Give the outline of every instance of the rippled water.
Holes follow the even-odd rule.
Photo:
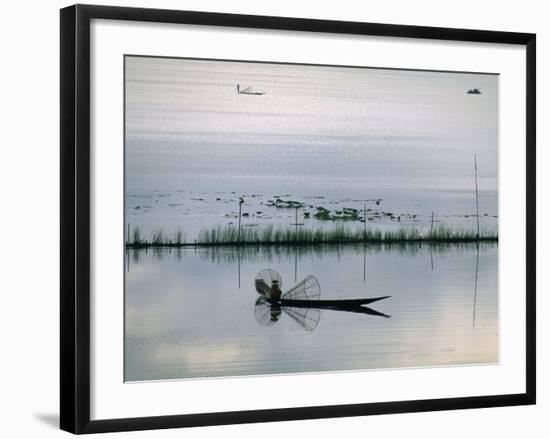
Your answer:
[[[126,222],[132,227],[140,227],[148,235],[160,229],[170,233],[180,229],[188,241],[194,242],[201,229],[235,224],[239,197],[243,197],[244,227],[259,227],[265,224],[288,226],[295,221],[295,212],[272,207],[267,204],[279,197],[306,203],[298,217],[305,227],[327,227],[312,217],[318,206],[334,211],[347,207],[361,210],[367,207],[382,214],[368,223],[374,228],[396,228],[404,226],[427,227],[434,211],[435,222],[472,229],[475,224],[474,153],[478,160],[481,226],[495,232],[498,225],[498,76],[492,75],[406,71],[133,57],[126,57]],[[236,93],[236,83],[265,91],[263,96],[245,96]],[[475,86],[483,91],[481,95],[470,95],[465,92]],[[302,220],[305,212],[310,212],[310,220]],[[393,220],[381,212],[394,214]],[[349,227],[362,227],[349,222]]]
[[[312,249],[279,248],[150,250],[130,251],[126,276],[125,365],[126,380],[148,380],[383,368],[420,367],[465,364],[493,363],[498,361],[498,244],[484,244],[477,250],[475,245],[427,245],[417,246],[329,246]],[[253,312],[258,295],[254,287],[254,277],[262,268],[276,269],[283,277],[283,291],[311,273],[319,279],[323,299],[361,298],[390,295],[392,297],[371,305],[372,310],[391,317],[326,310],[322,310],[314,331],[309,331],[284,310],[277,321],[266,327],[258,322]]]

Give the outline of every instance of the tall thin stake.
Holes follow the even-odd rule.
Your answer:
[[[365,283],[366,279],[366,241],[367,233],[366,226],[367,222],[366,211],[366,202],[364,205],[364,210],[363,214],[364,220],[363,243],[364,256],[363,259],[363,280]]]
[[[294,266],[295,270],[295,282],[297,282],[297,268],[298,252],[298,248],[296,244],[294,248],[295,252],[295,262]]]
[[[240,251],[240,247],[238,247],[237,250],[238,268],[238,289],[240,289],[241,285],[241,268]]]
[[[479,248],[477,245],[476,256],[476,262],[475,275],[474,294],[473,315],[472,323],[472,327],[475,327],[476,312],[477,294],[478,277],[479,263]]]
[[[477,233],[476,238],[478,241],[480,237],[479,216],[479,212],[478,191],[478,186],[477,165],[477,159],[475,154],[474,153],[474,157],[475,177],[475,181],[476,201],[476,211],[477,229]]]
[[[239,200],[239,210],[238,229],[238,242],[240,242],[241,228],[241,216],[243,200],[241,197]]]
[[[432,210],[431,221],[430,234],[430,238],[434,237],[433,236],[433,231],[434,217],[434,213]]]
[[[366,204],[364,204],[364,229],[363,238],[366,242],[367,231],[366,230],[367,221],[366,214]]]
[[[367,246],[366,245],[366,240],[363,244],[364,255],[363,260],[363,280],[365,283],[366,279],[366,250]]]
[[[296,207],[295,210],[295,241],[299,240],[298,239],[298,207]]]

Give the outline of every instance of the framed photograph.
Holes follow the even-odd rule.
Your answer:
[[[74,433],[86,433],[535,404],[535,34],[212,13],[77,5],[61,9],[61,428]]]

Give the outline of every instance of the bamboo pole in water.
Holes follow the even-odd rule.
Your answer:
[[[476,237],[478,241],[480,237],[479,216],[479,212],[478,191],[478,186],[477,165],[477,159],[476,154],[474,154],[474,158],[475,176],[475,182],[476,202],[476,211],[477,229],[477,233]]]
[[[241,198],[239,201],[239,211],[238,228],[238,242],[240,242],[241,226],[241,218],[242,206],[243,202]]]
[[[298,238],[298,207],[296,207],[295,210],[295,240],[299,239]]]
[[[367,222],[366,213],[366,204],[364,204],[364,238],[366,241],[366,226]]]
[[[363,246],[364,253],[363,262],[363,280],[365,283],[366,279],[366,241],[367,233],[366,226],[367,222],[366,211],[366,202],[364,205],[364,222],[363,241],[364,241]]]

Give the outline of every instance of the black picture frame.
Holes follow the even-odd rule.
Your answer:
[[[184,11],[81,5],[75,5],[60,10],[60,58],[61,202],[61,270],[60,305],[61,309],[60,336],[60,425],[62,429],[77,434],[167,428],[357,416],[536,404],[536,274],[535,270],[536,260],[536,186],[536,34],[352,22]],[[90,141],[90,23],[92,19],[125,20],[263,29],[362,35],[521,45],[526,47],[526,190],[526,358],[525,393],[501,395],[341,405],[143,417],[137,418],[90,420]]]

